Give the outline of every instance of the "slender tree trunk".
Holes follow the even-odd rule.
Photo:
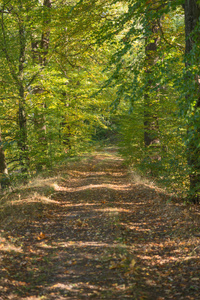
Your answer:
[[[18,118],[19,130],[18,145],[20,152],[20,160],[21,168],[23,173],[26,173],[28,169],[28,160],[29,162],[28,155],[27,134],[27,123],[25,105],[25,100],[24,79],[24,73],[25,53],[26,45],[25,34],[25,30],[24,26],[23,21],[19,20],[19,38],[20,42],[19,63],[19,73],[18,75],[19,79],[19,83],[18,87],[19,91],[19,99]]]
[[[44,18],[43,26],[43,30],[41,40],[41,47],[40,64],[43,66],[45,66],[47,62],[47,60],[46,62],[49,47],[50,29],[49,30],[48,26],[51,22],[51,18],[50,11],[52,7],[52,1],[50,0],[44,0],[43,4],[44,10],[44,14],[43,18]]]
[[[49,44],[50,32],[49,25],[51,22],[51,13],[52,1],[50,0],[44,0],[43,5],[43,28],[40,41],[39,44],[37,41],[32,43],[33,55],[33,59],[37,57],[36,54],[36,47],[38,51],[39,49],[38,55],[38,59],[39,59],[37,63],[39,63],[42,69],[47,65],[47,57],[49,48]],[[40,103],[40,107],[36,107],[34,113],[34,120],[35,132],[37,133],[39,146],[42,152],[42,153],[38,156],[43,157],[45,152],[47,156],[48,140],[47,142],[46,129],[45,121],[46,122],[45,114],[46,104],[45,102],[41,104]],[[40,172],[42,169],[44,162],[44,157],[41,161],[39,159],[36,166],[37,171]],[[35,94],[42,94],[44,91],[43,87],[39,86],[32,92]],[[45,159],[46,161],[46,156]]]
[[[24,78],[24,66],[25,60],[26,38],[26,31],[24,25],[23,19],[19,14],[18,19],[18,29],[19,47],[18,66],[12,58],[9,53],[9,48],[7,42],[7,36],[10,34],[6,30],[6,23],[4,13],[5,12],[1,11],[1,26],[3,37],[2,42],[1,40],[2,45],[2,49],[4,53],[12,77],[15,82],[18,89],[19,99],[19,104],[17,116],[17,123],[19,127],[19,134],[17,138],[17,141],[20,152],[20,156],[19,158],[22,172],[26,172],[28,164],[27,165],[28,160],[27,143],[27,126],[25,106],[25,101]],[[19,7],[22,11],[22,4],[19,0]]]
[[[159,31],[158,26],[155,22],[150,21],[147,29],[147,33],[145,49],[146,59],[145,57],[146,79],[146,84],[144,98],[144,143],[147,151],[147,155],[150,160],[150,166],[152,161],[156,161],[160,160],[160,156],[159,152],[160,146],[159,125],[158,120],[158,100],[154,90],[156,84],[154,78],[155,78],[154,69],[157,59],[157,50],[159,41],[158,32]],[[157,172],[152,170],[152,174]]]
[[[2,189],[3,189],[8,186],[9,186],[10,182],[8,174],[7,166],[4,152],[2,144],[1,131],[0,129],[0,184]]]
[[[186,62],[185,64],[187,72],[185,78],[185,85],[188,86],[189,81],[194,86],[196,91],[192,94],[189,88],[188,89],[190,92],[186,94],[186,102],[189,104],[193,104],[193,110],[192,114],[199,117],[200,103],[200,81],[199,74],[194,75],[190,72],[189,68],[194,64],[200,61],[200,52],[195,50],[195,46],[200,43],[200,31],[198,28],[196,33],[194,35],[194,31],[199,23],[200,13],[200,5],[199,1],[195,0],[185,0],[184,11],[185,9],[185,25],[186,45],[185,50],[186,58]],[[190,169],[190,195],[191,201],[195,202],[199,202],[200,198],[200,150],[199,145],[200,125],[199,120],[195,125],[194,129],[194,123],[195,121],[191,119],[191,121],[188,125],[187,148],[187,153],[188,165]]]
[[[18,146],[20,151],[20,155],[19,156],[21,168],[23,173],[28,171],[28,164],[29,160],[28,155],[27,134],[27,123],[25,106],[24,91],[23,87],[21,87],[19,102],[18,115],[19,132],[18,141]]]

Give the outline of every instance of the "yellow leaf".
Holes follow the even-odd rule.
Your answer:
[[[131,268],[129,269],[133,269],[134,268],[136,263],[135,259],[132,259],[132,260],[129,267]]]
[[[118,265],[114,263],[111,263],[110,267],[109,268],[110,270],[115,269],[119,266]]]

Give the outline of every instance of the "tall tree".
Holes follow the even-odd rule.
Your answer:
[[[33,62],[39,65],[42,71],[47,66],[48,62],[48,52],[50,40],[50,32],[51,28],[50,24],[51,22],[51,18],[52,0],[44,0],[42,4],[42,23],[40,36],[32,37]],[[35,133],[38,138],[38,146],[39,144],[37,156],[38,157],[37,161],[36,166],[37,171],[41,171],[45,161],[47,161],[45,154],[47,157],[47,150],[48,148],[46,124],[45,125],[46,118],[45,114],[46,110],[45,96],[43,102],[35,104],[34,113],[34,121]],[[38,96],[45,93],[44,87],[39,82],[33,89],[32,93]]]
[[[185,79],[185,84],[187,88],[186,95],[186,101],[188,109],[187,114],[188,119],[187,138],[187,154],[188,160],[190,180],[190,188],[191,198],[193,202],[199,202],[200,198],[200,76],[198,71],[200,60],[200,54],[199,49],[200,45],[200,41],[199,37],[200,33],[200,5],[199,1],[195,0],[186,0],[184,5],[185,15],[185,34],[186,38],[185,57],[186,72]]]
[[[158,113],[159,106],[158,91],[156,91],[156,87],[158,81],[156,69],[156,64],[159,59],[159,53],[158,51],[160,39],[160,26],[159,28],[160,21],[159,10],[158,5],[153,2],[153,4],[150,2],[146,9],[146,13],[145,40],[145,58],[144,62],[145,74],[144,78],[145,82],[144,101],[144,143],[147,150],[147,155],[151,161],[150,166],[155,162],[161,159],[160,154],[160,143],[159,120],[158,121],[159,111]],[[151,173],[155,175],[156,173],[156,168],[154,167]]]
[[[25,104],[25,89],[24,76],[25,60],[26,38],[26,34],[24,14],[22,1],[19,1],[18,5],[13,6],[12,3],[3,1],[2,5],[1,14],[1,48],[3,55],[5,59],[10,72],[11,77],[15,84],[18,92],[18,106],[17,121],[19,128],[17,140],[18,140],[19,154],[19,158],[22,170],[22,172],[26,172],[28,163],[27,142],[27,122]],[[14,44],[13,37],[9,33],[10,29],[9,26],[16,26],[15,30],[14,37],[18,42],[16,54],[10,49]]]
[[[2,189],[9,185],[9,179],[7,166],[5,156],[3,147],[2,142],[1,133],[1,129],[0,132],[0,184]]]

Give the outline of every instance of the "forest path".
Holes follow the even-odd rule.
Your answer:
[[[154,186],[134,179],[123,164],[123,160],[113,151],[97,153],[78,162],[71,163],[59,179],[52,185],[51,195],[43,197],[37,190],[37,195],[32,202],[23,202],[23,206],[19,208],[24,216],[23,222],[15,220],[15,224],[9,225],[9,231],[5,229],[7,225],[1,231],[1,245],[0,249],[1,259],[0,300],[12,299],[40,300],[83,299],[134,299],[138,300],[147,299],[157,300],[168,299],[199,299],[200,283],[200,263],[199,256],[200,250],[199,235],[199,207],[192,206],[190,210],[180,202],[167,201],[170,197]]]

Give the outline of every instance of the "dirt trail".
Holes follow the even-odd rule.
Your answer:
[[[61,179],[54,184],[52,194],[41,203],[37,202],[37,213],[33,214],[31,218],[25,218],[23,222],[15,222],[8,232],[2,228],[1,235],[2,241],[0,251],[1,259],[0,300],[12,299],[41,300],[82,299],[150,299],[154,300],[171,299],[200,299],[200,265],[199,208],[193,206],[190,210],[180,202],[166,201],[170,198],[154,186],[135,181],[124,166],[122,160],[113,153],[98,153],[80,162],[71,164]],[[28,206],[21,208],[24,215],[28,215],[29,210]]]

